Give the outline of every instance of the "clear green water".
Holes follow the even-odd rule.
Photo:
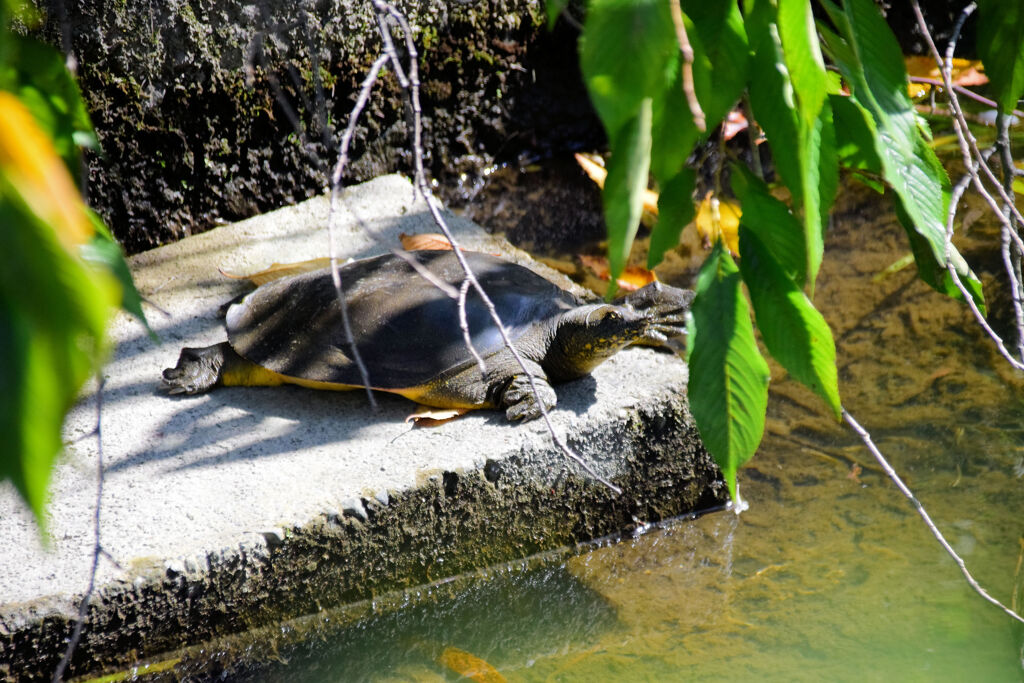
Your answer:
[[[663,680],[1024,681],[1021,661],[1024,630],[971,592],[911,509],[880,476],[868,472],[850,480],[846,465],[782,449],[761,453],[744,478],[744,490],[752,508],[738,517],[727,511],[675,522],[647,534],[568,557],[535,560],[537,567],[513,566],[495,570],[452,592],[441,586],[411,595],[404,611],[367,617],[354,625],[286,649],[287,665],[259,666],[247,676],[254,681],[429,681],[460,680],[438,661],[445,648],[458,648],[490,663],[509,681],[658,681]],[[981,581],[997,596],[1010,602],[1024,521],[1020,478],[1009,468],[979,467],[975,477],[955,483],[956,471],[939,469],[912,477],[919,494]],[[978,461],[987,461],[988,453],[978,450]]]

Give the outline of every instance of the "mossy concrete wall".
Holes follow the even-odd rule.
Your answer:
[[[131,253],[318,194],[324,189],[359,86],[381,48],[371,3],[318,0],[176,0],[137,2],[35,0],[48,16],[44,36],[59,46],[65,33],[78,65],[79,80],[104,152],[88,157],[88,197]],[[426,162],[435,177],[450,180],[479,171],[496,160],[547,153],[600,139],[601,134],[579,79],[575,29],[563,22],[549,33],[542,3],[537,0],[466,2],[429,1],[395,3],[410,17],[420,55]],[[384,73],[356,132],[347,182],[412,168],[408,131],[411,112],[392,73]]]

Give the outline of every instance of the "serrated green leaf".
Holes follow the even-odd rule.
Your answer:
[[[749,308],[741,290],[739,270],[719,241],[703,265],[698,276],[689,329],[688,351],[689,375],[688,391],[692,412],[703,442],[721,469],[735,500],[737,470],[754,455],[763,435],[768,392],[769,370],[755,343]]]
[[[689,156],[696,141],[708,134],[700,134],[696,127],[682,87],[682,70],[676,65],[676,78],[660,97],[654,99],[652,127],[653,139],[659,143],[652,148],[651,171],[660,185],[665,185],[680,172]]]
[[[838,170],[831,110],[825,96],[826,82],[823,71],[818,79],[811,75],[815,61],[804,56],[790,56],[784,52],[777,26],[771,22],[760,26],[762,33],[755,37],[757,50],[750,87],[750,99],[754,115],[764,130],[774,153],[773,158],[779,173],[791,193],[794,205],[802,217],[805,248],[803,274],[799,279],[813,287],[823,254],[824,244],[824,228],[838,185]],[[798,97],[790,76],[788,61],[799,64],[803,79],[814,81],[813,90]],[[790,38],[794,42],[800,45],[800,38]],[[791,33],[800,33],[796,28],[790,28]]]
[[[749,47],[741,13],[735,0],[718,0],[714,2],[703,0],[685,0],[682,5],[687,33],[695,54],[693,69],[695,93],[705,115],[708,129],[714,129],[735,105],[746,86],[749,68]]]
[[[858,102],[850,97],[842,95],[830,95],[829,100],[833,111],[834,125],[836,136],[837,153],[841,164],[846,168],[864,171],[881,176],[883,171],[882,162],[876,150],[877,132],[874,121]]]
[[[773,161],[782,179],[790,189],[795,204],[802,204],[803,192],[799,157],[795,152],[800,146],[799,122],[796,107],[796,97],[783,57],[781,42],[775,24],[769,23],[763,26],[763,33],[750,36],[755,45],[756,53],[751,65],[750,102],[754,116],[764,131],[773,150],[778,150],[773,156]]]
[[[6,443],[0,458],[0,477],[10,478],[42,524],[51,466],[62,446],[60,429],[65,415],[85,380],[94,370],[103,352],[105,327],[116,290],[101,274],[92,273],[60,247],[53,230],[38,220],[12,193],[0,177],[0,253],[5,255],[0,282],[0,346],[6,360],[0,373],[0,426]]]
[[[794,89],[800,102],[799,111],[805,126],[809,128],[814,126],[826,94],[826,73],[815,28],[809,0],[780,0],[778,8],[778,27],[786,63]]]
[[[0,370],[0,433],[4,433],[4,448],[0,450],[0,478],[9,478],[33,511],[41,528],[44,522],[43,511],[52,464],[61,447],[61,427],[64,416],[87,377],[95,371],[105,351],[106,324],[119,295],[117,284],[104,270],[87,268],[78,256],[77,247],[93,233],[83,214],[84,209],[66,170],[51,143],[23,103],[9,92],[0,90],[0,260],[0,353],[4,354]]]
[[[898,43],[871,0],[847,0],[842,14],[825,4],[840,30],[841,36],[819,26],[826,49],[850,85],[851,95],[871,116],[877,129],[875,148],[882,165],[884,178],[898,195],[915,231],[927,244],[936,263],[945,264],[945,220],[947,177],[934,153],[921,136],[920,123],[907,93],[907,76]]]
[[[781,266],[745,221],[750,218],[745,210],[740,227],[740,271],[748,289],[759,329],[765,344],[771,354],[793,377],[807,386],[824,400],[838,420],[841,413],[835,357],[836,353],[831,331],[824,319],[807,296],[786,274]],[[763,232],[766,226],[761,226],[759,232]]]
[[[734,193],[742,204],[741,222],[756,232],[777,263],[782,267],[787,276],[801,287],[805,284],[807,260],[803,226],[784,203],[773,196],[765,183],[744,166],[737,164],[732,167],[731,184]]]
[[[898,219],[906,231],[917,268],[919,277],[927,284],[937,291],[958,300],[964,300],[962,293],[956,286],[945,264],[937,261],[934,257],[929,243],[920,235],[898,197],[894,202]],[[952,264],[961,282],[970,294],[975,303],[984,314],[987,310],[980,280],[954,246],[950,244],[950,256],[948,263]]]
[[[649,246],[647,268],[652,269],[661,262],[665,253],[679,244],[681,233],[685,226],[693,220],[695,209],[693,198],[696,176],[693,169],[685,168],[660,189],[658,201],[658,210],[659,218],[651,233]]]
[[[668,3],[655,0],[594,0],[588,4],[584,28],[580,41],[580,58],[581,68],[590,97],[610,138],[636,116],[643,101],[661,96],[675,76],[671,67],[677,63],[678,48]]]
[[[985,73],[989,79],[1000,111],[1007,113],[1011,112],[1024,92],[1024,5],[1018,0],[978,0],[977,47],[985,67]]]
[[[635,117],[631,120],[610,140],[611,154],[607,164],[608,170],[603,193],[603,200],[608,240],[608,252],[611,284],[608,293],[609,300],[615,294],[617,278],[622,274],[635,236],[638,228],[643,206],[643,194],[647,186],[651,152],[652,100],[648,98],[643,100]]]

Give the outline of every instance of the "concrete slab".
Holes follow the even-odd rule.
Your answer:
[[[480,412],[436,428],[412,428],[403,421],[415,406],[399,397],[378,394],[380,409],[372,411],[363,392],[316,392],[296,387],[223,389],[200,397],[170,397],[159,391],[159,370],[174,364],[181,346],[207,345],[223,339],[221,306],[249,288],[216,271],[253,272],[274,263],[325,256],[327,199],[321,198],[187,239],[131,259],[140,293],[165,313],[147,309],[161,341],[152,343],[138,324],[124,316],[112,328],[118,350],[105,370],[102,423],[105,476],[101,523],[103,556],[85,634],[70,674],[97,673],[187,645],[401,587],[410,586],[717,503],[725,497],[716,469],[699,444],[685,401],[686,365],[675,356],[637,348],[621,353],[588,378],[559,387],[555,427],[594,468],[626,489],[619,497],[579,470],[554,449],[541,421],[511,426],[499,412]],[[10,678],[48,677],[62,653],[87,583],[92,553],[97,454],[95,395],[86,395],[65,422],[67,451],[53,479],[49,547],[44,547],[31,518],[8,484],[0,485],[0,675]],[[349,190],[338,241],[345,255],[359,257],[384,251],[374,237],[396,245],[398,234],[436,231],[407,179],[389,175]],[[452,227],[466,246],[523,260],[524,256],[470,222],[451,216]]]

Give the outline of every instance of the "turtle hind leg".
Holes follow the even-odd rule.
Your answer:
[[[182,348],[176,367],[165,369],[162,374],[163,384],[170,394],[197,394],[207,392],[220,382],[228,354],[237,357],[226,341],[212,346],[200,348]]]

